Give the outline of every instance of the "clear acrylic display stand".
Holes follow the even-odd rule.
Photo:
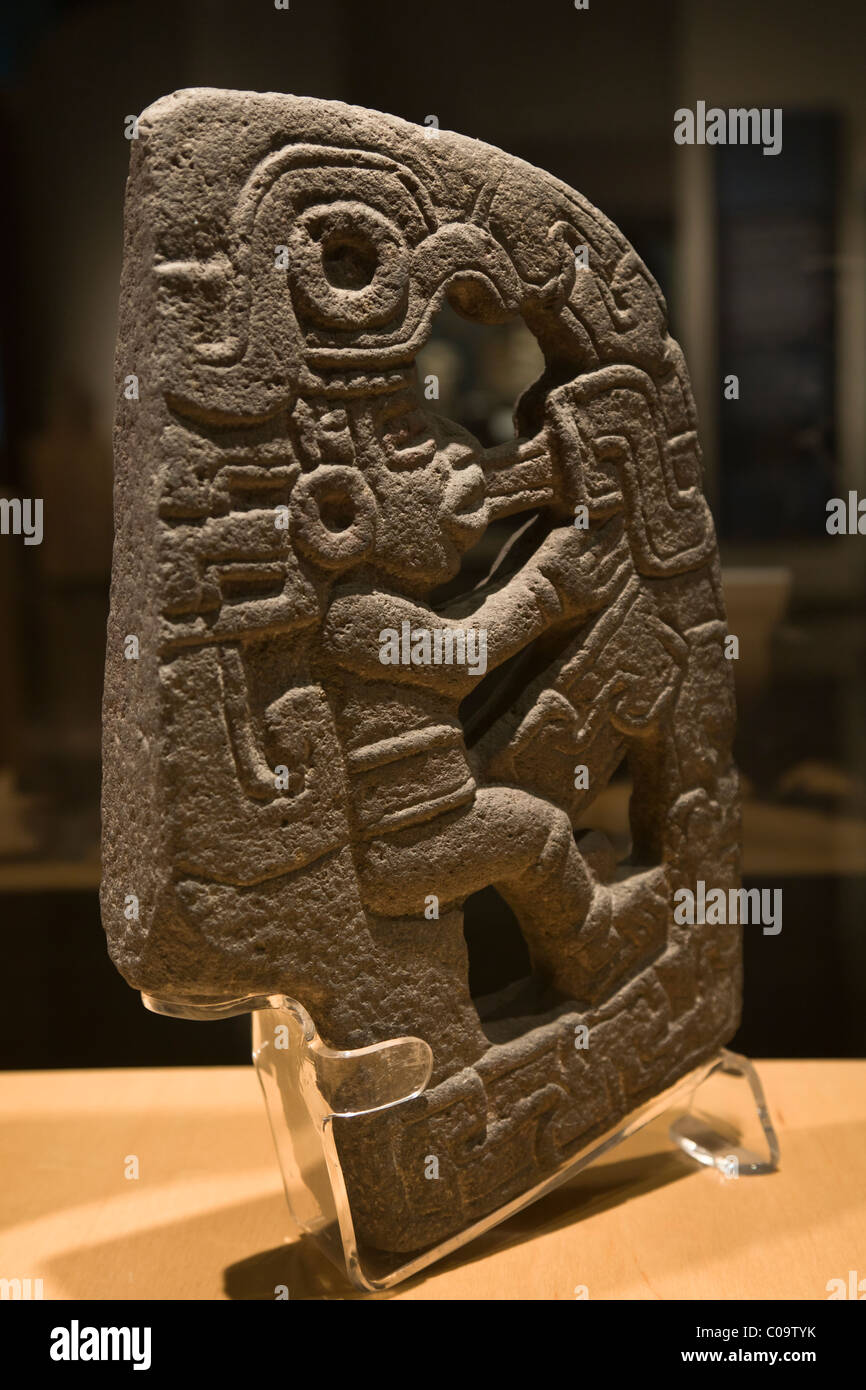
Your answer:
[[[625,1117],[619,1124],[570,1157],[547,1178],[453,1236],[408,1258],[359,1248],[331,1121],[340,1116],[347,1120],[397,1106],[421,1094],[429,1081],[433,1061],[430,1046],[419,1038],[403,1037],[353,1051],[337,1051],[325,1046],[304,1006],[287,996],[253,996],[217,1004],[181,1002],[143,995],[143,1002],[151,1011],[179,1018],[216,1019],[251,1011],[253,1018],[253,1057],[264,1095],[290,1211],[301,1232],[312,1240],[359,1289],[366,1292],[384,1291],[468,1243],[575,1176],[658,1117],[670,1111],[669,1139],[688,1158],[732,1178],[773,1172],[779,1164],[779,1146],[759,1079],[749,1059],[724,1049]]]

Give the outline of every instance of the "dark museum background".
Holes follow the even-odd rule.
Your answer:
[[[732,1046],[753,1056],[863,1056],[866,1039],[866,537],[826,534],[826,501],[866,490],[866,105],[863,12],[853,3],[812,4],[609,1],[577,16],[569,2],[473,7],[440,0],[407,27],[403,4],[292,0],[289,11],[228,0],[30,4],[6,18],[0,132],[4,187],[0,495],[44,497],[47,528],[42,546],[0,541],[0,928],[5,936],[1,1067],[64,1067],[246,1061],[248,1019],[203,1026],[150,1016],[108,962],[97,903],[100,701],[111,540],[111,424],[115,386],[113,359],[123,191],[129,152],[123,120],[174,88],[201,85],[284,91],[351,101],[483,139],[548,170],[585,194],[622,228],[661,284],[689,364],[700,415],[707,490],[719,530],[730,630],[740,636],[738,760],[745,780],[745,885],[783,889],[784,924],[778,937],[745,928],[745,1019]],[[512,402],[537,373],[537,350],[525,329],[472,327],[443,312],[426,354],[443,382],[442,409],[492,444],[505,436]],[[784,108],[784,149],[680,147],[673,142],[673,111],[696,103]],[[525,950],[503,906],[487,893],[466,914],[475,992],[482,993],[521,974]],[[617,837],[626,825],[627,785],[614,783],[593,820]],[[498,935],[494,977],[477,965],[478,945]],[[723,379],[738,375],[740,400],[724,400]]]

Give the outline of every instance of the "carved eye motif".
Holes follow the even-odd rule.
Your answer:
[[[291,500],[293,533],[296,543],[301,550],[325,568],[339,570],[359,561],[371,548],[375,537],[376,501],[371,490],[357,469],[336,465],[324,465],[296,481]]]
[[[396,320],[406,309],[409,279],[409,252],[400,230],[381,213],[361,203],[339,202],[309,208],[299,217],[290,238],[290,272],[293,293],[301,316],[321,328],[351,330],[382,326]]]
[[[378,266],[378,252],[376,246],[362,234],[334,231],[321,241],[322,266],[325,277],[334,288],[357,291],[367,287],[373,280]]]

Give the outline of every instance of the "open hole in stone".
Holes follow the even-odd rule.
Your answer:
[[[541,982],[533,972],[529,952],[515,914],[494,887],[487,887],[470,896],[464,904],[464,930],[469,962],[469,987],[484,1032],[491,1042],[501,1042],[520,1035],[565,1009],[563,998]]]
[[[543,375],[545,364],[543,354],[532,332],[519,317],[499,324],[472,321],[446,303],[434,318],[429,339],[416,358],[419,394],[424,409],[457,422],[474,435],[485,449],[517,437],[512,416],[520,396]],[[474,546],[462,558],[459,574],[430,597],[436,608],[469,591],[485,579],[504,545],[527,524],[525,513],[493,522]]]
[[[474,1000],[494,994],[508,985],[531,976],[531,965],[529,952],[514,913],[493,887],[487,887],[471,895],[464,905],[464,931],[469,957],[469,988]]]
[[[416,363],[424,408],[456,421],[476,436],[484,447],[492,447],[514,437],[513,412],[519,396],[543,374],[546,362],[536,339],[520,317],[500,324],[470,321],[446,303],[435,316],[427,342],[417,355]]]
[[[587,810],[577,818],[576,831],[578,837],[586,831],[593,830],[602,832],[612,844],[619,864],[628,858],[632,847],[632,838],[629,817],[629,808],[633,784],[625,758],[613,773],[607,784],[597,795],[593,796]]]

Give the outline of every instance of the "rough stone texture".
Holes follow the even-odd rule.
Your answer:
[[[664,300],[644,265],[612,224],[566,185],[488,145],[335,102],[200,89],[165,97],[142,115],[128,188],[117,382],[137,373],[141,399],[121,402],[116,431],[116,529],[105,712],[103,915],[113,958],[132,986],[167,998],[206,1002],[263,990],[297,996],[330,1044],[352,1048],[407,1033],[428,1039],[436,1061],[429,1091],[398,1110],[337,1126],[360,1238],[381,1250],[408,1251],[442,1238],[515,1195],[730,1038],[739,1019],[739,928],[673,925],[672,894],[678,886],[737,885],[739,810],[731,747],[734,713],[715,537],[702,492],[695,414],[682,352],[667,332]],[[429,413],[413,362],[445,297],[462,313],[486,324],[521,315],[541,345],[547,370],[516,406],[516,441],[487,452],[465,430]],[[532,955],[533,979],[482,1002],[470,998],[462,908],[467,896],[491,884],[514,910]],[[406,622],[429,631],[486,630],[488,673],[465,722],[460,705],[482,680],[463,664],[382,665],[379,632]],[[487,583],[443,610],[428,601],[493,519],[514,515],[514,537]],[[631,857],[619,866],[603,836],[572,831],[624,759],[633,777]],[[575,790],[575,765],[589,767],[589,790]],[[128,634],[139,637],[139,660],[123,657]],[[424,1177],[427,1156],[439,1158],[439,1180]],[[588,1026],[588,1047],[575,1047],[576,1024]]]

